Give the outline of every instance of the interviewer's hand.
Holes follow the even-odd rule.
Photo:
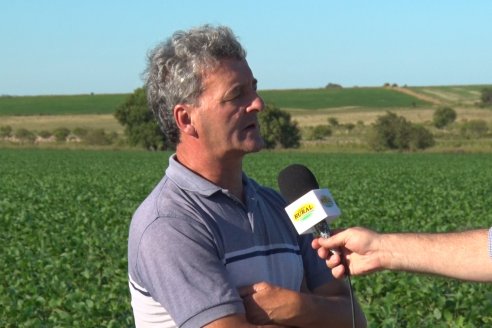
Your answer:
[[[381,254],[385,250],[381,248],[381,236],[377,233],[368,229],[357,227],[335,231],[331,237],[327,238],[318,238],[313,240],[312,247],[317,250],[319,257],[326,260],[326,264],[332,271],[333,276],[338,279],[343,278],[346,273],[341,256],[343,256],[347,267],[351,275],[361,275],[380,270],[382,269]],[[330,249],[337,249],[341,252],[331,252]]]

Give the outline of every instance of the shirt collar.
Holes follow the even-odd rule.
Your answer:
[[[201,194],[204,196],[209,196],[219,191],[225,194],[229,194],[227,190],[220,187],[207,180],[183,165],[176,160],[176,154],[172,154],[169,159],[169,164],[166,170],[166,176],[176,184],[181,189]],[[242,177],[245,195],[249,199],[255,199],[256,190],[244,172],[243,171]]]

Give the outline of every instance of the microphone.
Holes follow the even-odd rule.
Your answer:
[[[316,237],[328,238],[331,234],[329,224],[341,214],[341,212],[328,189],[320,189],[317,181],[312,172],[306,167],[300,164],[293,164],[280,171],[278,178],[278,183],[281,195],[290,203],[285,209],[295,228],[299,234],[312,233]],[[349,288],[349,295],[351,304],[352,322],[352,327],[356,328],[353,290],[350,278],[350,273],[342,255],[341,259],[342,263],[346,270]],[[339,253],[338,250],[329,250],[333,253]]]
[[[326,188],[320,189],[317,181],[312,172],[306,166],[299,164],[294,164],[287,167],[280,172],[278,178],[278,183],[281,195],[290,203],[285,209],[294,226],[299,234],[313,233],[317,237],[328,238],[331,234],[330,229],[328,224],[340,216],[341,212],[332,196],[330,191]]]

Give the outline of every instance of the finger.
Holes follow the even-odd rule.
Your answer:
[[[272,288],[272,285],[264,281],[260,281],[262,282],[255,283],[251,285],[245,286],[238,288],[239,293],[241,297],[245,297],[261,292],[266,291]]]
[[[331,251],[326,248],[325,248],[322,247],[317,250],[318,256],[322,259],[329,259],[332,255]]]
[[[238,288],[238,291],[241,297],[246,297],[255,293],[255,290],[254,285],[249,285],[247,286],[243,286]]]
[[[341,258],[339,254],[335,253],[334,252],[327,260],[326,258],[326,263],[328,267],[332,269],[337,266],[341,264]]]
[[[337,279],[343,279],[345,275],[345,269],[343,265],[339,265],[333,268],[332,269],[332,275]]]
[[[318,238],[317,243],[322,247],[330,249],[334,249],[339,248],[344,246],[346,242],[346,235],[345,230],[344,230],[332,235],[331,237],[327,238]]]

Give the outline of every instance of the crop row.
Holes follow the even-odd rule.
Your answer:
[[[126,256],[128,225],[133,211],[161,177],[167,164],[168,153],[48,150],[15,150],[1,149],[0,155],[0,238],[2,242],[0,274],[0,327],[131,327],[133,323],[127,281],[127,263]],[[297,152],[264,152],[246,157],[244,170],[260,183],[276,188],[277,172],[291,163],[304,163],[315,173],[321,186],[329,187],[342,210],[342,216],[335,222],[334,226],[363,225],[381,231],[446,231],[488,226],[492,224],[492,155],[482,154],[464,155],[414,154],[312,154]],[[442,278],[412,274],[383,272],[353,279],[354,289],[366,313],[371,327],[484,327],[492,325],[492,285],[460,282]]]

